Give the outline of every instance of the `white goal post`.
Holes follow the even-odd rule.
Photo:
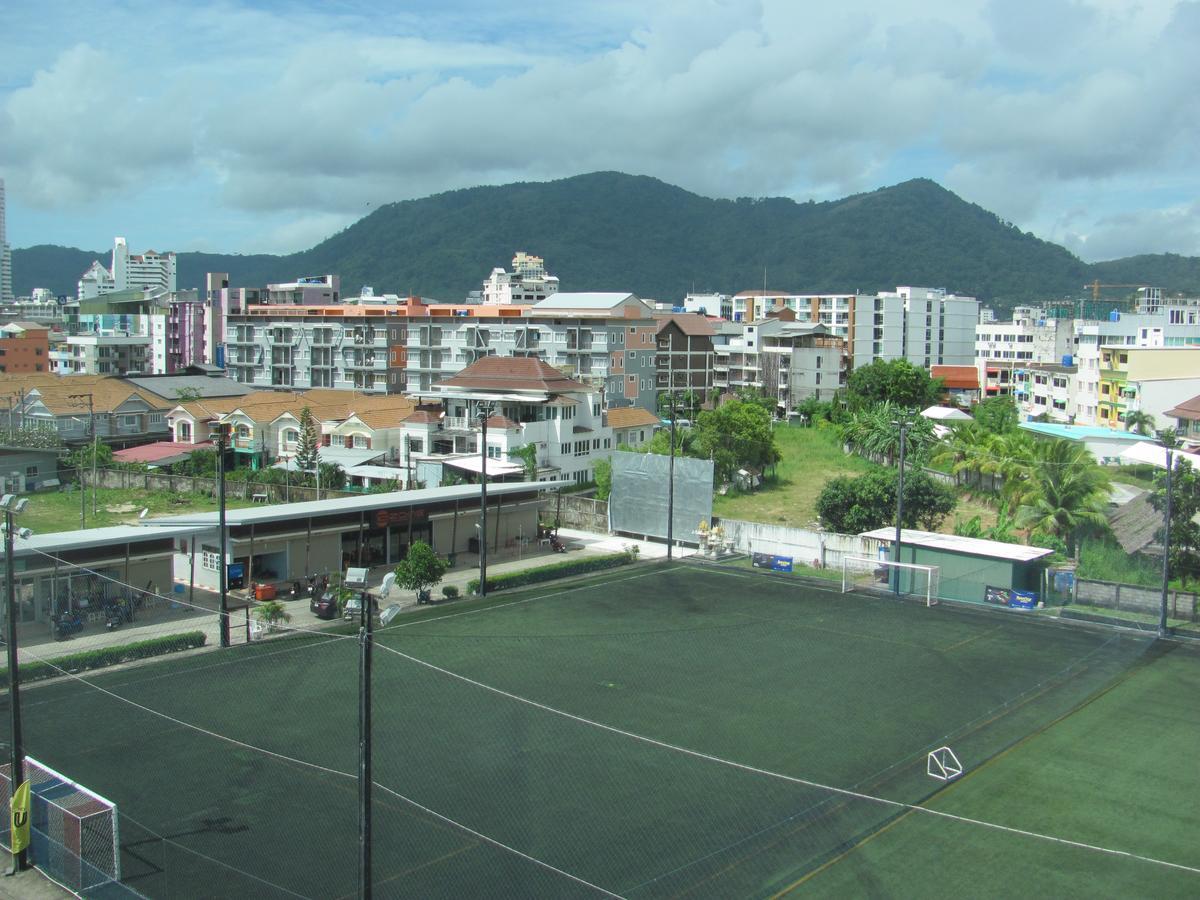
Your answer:
[[[870,557],[844,556],[842,560],[842,592],[867,589],[923,597],[927,606],[937,605],[938,600],[938,586],[940,567],[936,566],[897,562]]]

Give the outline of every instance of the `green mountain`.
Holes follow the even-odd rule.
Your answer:
[[[1026,233],[929,180],[919,179],[834,201],[799,203],[783,198],[723,200],[705,198],[652,178],[604,172],[552,181],[466,189],[386,205],[309,250],[285,256],[179,253],[179,286],[201,286],[207,271],[227,271],[236,286],[258,286],[303,275],[337,272],[348,295],[366,283],[378,290],[455,301],[476,289],[494,266],[507,266],[515,250],[525,250],[543,256],[566,290],[629,290],[646,298],[677,299],[691,289],[730,292],[763,287],[798,292],[877,290],[907,284],[942,287],[998,304],[1083,295],[1086,282],[1158,284],[1169,291],[1200,292],[1200,258],[1143,255],[1089,266],[1063,248]],[[20,295],[39,285],[67,294],[92,259],[106,256],[66,248],[39,247],[13,251],[14,287]]]

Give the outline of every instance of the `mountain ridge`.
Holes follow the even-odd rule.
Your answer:
[[[466,188],[381,205],[366,216],[306,250],[284,255],[178,252],[179,287],[201,287],[206,271],[229,271],[232,285],[255,287],[308,274],[339,273],[344,294],[353,295],[363,286],[456,302],[480,284],[494,266],[506,266],[517,249],[540,255],[567,290],[629,290],[647,298],[677,299],[694,288],[729,293],[762,286],[765,274],[769,288],[802,293],[872,291],[908,284],[943,287],[1003,307],[1023,301],[1080,297],[1087,282],[1147,283],[1172,291],[1200,292],[1200,258],[1156,253],[1088,265],[1062,247],[1027,233],[925,177],[833,200],[797,202],[787,198],[711,199],[649,176],[597,171],[552,181]],[[109,254],[44,245],[13,251],[14,290],[23,295],[38,286],[73,295],[76,281],[94,258],[107,262]]]

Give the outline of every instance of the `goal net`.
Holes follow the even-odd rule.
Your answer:
[[[847,556],[842,559],[842,593],[857,590],[872,590],[884,593],[894,593],[922,598],[929,607],[938,603],[938,579],[940,568],[936,566],[897,562],[867,557]]]
[[[75,893],[81,894],[120,880],[118,822],[116,805],[32,758],[26,757],[24,764],[26,780],[30,782],[30,860],[49,877]],[[0,767],[0,803],[8,811],[12,792],[9,764]],[[0,841],[11,850],[10,816],[5,814],[0,825]]]

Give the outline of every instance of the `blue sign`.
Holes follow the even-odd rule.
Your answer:
[[[230,579],[241,578],[245,577],[245,563],[230,563],[227,567],[227,577]]]
[[[790,573],[793,571],[793,557],[775,556],[772,559],[771,568],[775,571]]]
[[[1038,592],[1015,590],[1011,590],[1010,603],[1011,607],[1023,609],[1032,609],[1036,608],[1038,600]]]

